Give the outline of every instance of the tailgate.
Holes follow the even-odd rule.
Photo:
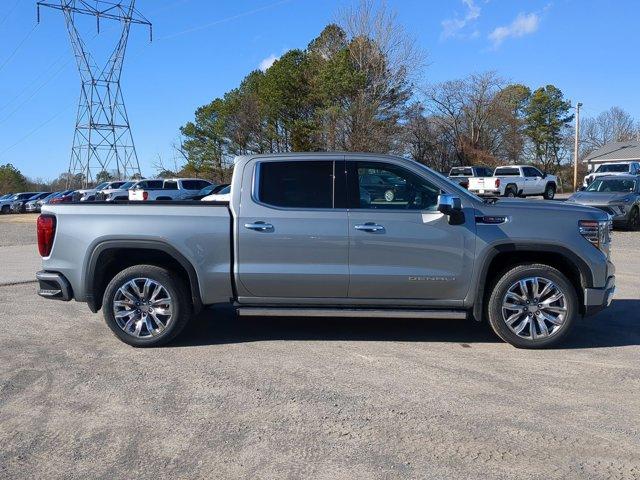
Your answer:
[[[146,200],[148,197],[148,192],[145,191],[141,189],[136,189],[138,190],[129,190],[129,200],[135,201],[139,201]]]
[[[490,178],[480,177],[470,177],[469,180],[469,190],[483,190],[493,184]]]

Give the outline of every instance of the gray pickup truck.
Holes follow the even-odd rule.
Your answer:
[[[86,302],[93,313],[102,308],[106,323],[121,340],[133,346],[158,346],[177,336],[193,314],[205,307],[231,303],[239,316],[356,317],[465,319],[487,320],[500,338],[518,347],[538,348],[552,346],[564,338],[583,315],[594,313],[610,304],[615,288],[614,265],[609,261],[610,223],[607,213],[588,207],[552,202],[493,199],[483,200],[422,165],[403,158],[369,154],[322,153],[245,156],[236,158],[229,202],[145,202],[125,204],[104,203],[45,205],[38,220],[38,240],[44,268],[37,275],[41,297]],[[363,185],[362,179],[374,175],[388,182],[386,188]],[[381,195],[379,191],[393,190],[393,195]]]

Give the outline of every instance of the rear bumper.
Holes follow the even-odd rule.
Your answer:
[[[67,279],[61,274],[56,272],[40,271],[36,273],[36,278],[39,284],[37,294],[45,298],[65,301],[69,301],[73,298],[73,294],[71,286]]]
[[[475,194],[481,197],[485,196],[489,196],[493,197],[496,196],[500,196],[501,194],[500,190],[490,189],[483,190],[475,189],[469,189],[470,192]]]
[[[606,308],[611,304],[615,291],[615,276],[611,275],[608,279],[604,288],[584,288],[584,297],[585,315],[592,315]]]

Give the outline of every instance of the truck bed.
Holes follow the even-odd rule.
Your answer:
[[[227,203],[221,202],[182,201],[128,202],[102,202],[49,205],[43,206],[42,213],[55,215],[57,224],[55,240],[50,255],[43,259],[43,269],[61,273],[68,279],[76,301],[86,301],[86,286],[92,274],[90,266],[98,260],[99,255],[111,246],[125,246],[133,256],[137,248],[153,246],[177,253],[194,266],[200,288],[200,295],[204,304],[210,304],[227,301],[232,297],[231,278],[231,216]],[[207,285],[206,291],[201,286]]]

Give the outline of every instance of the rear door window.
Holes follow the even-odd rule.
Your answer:
[[[260,202],[268,205],[285,208],[333,208],[334,168],[334,161],[275,161],[273,162],[259,162],[258,167],[258,186],[257,197]]]
[[[520,172],[518,168],[514,167],[503,167],[501,168],[497,168],[495,171],[494,176],[519,176]]]

